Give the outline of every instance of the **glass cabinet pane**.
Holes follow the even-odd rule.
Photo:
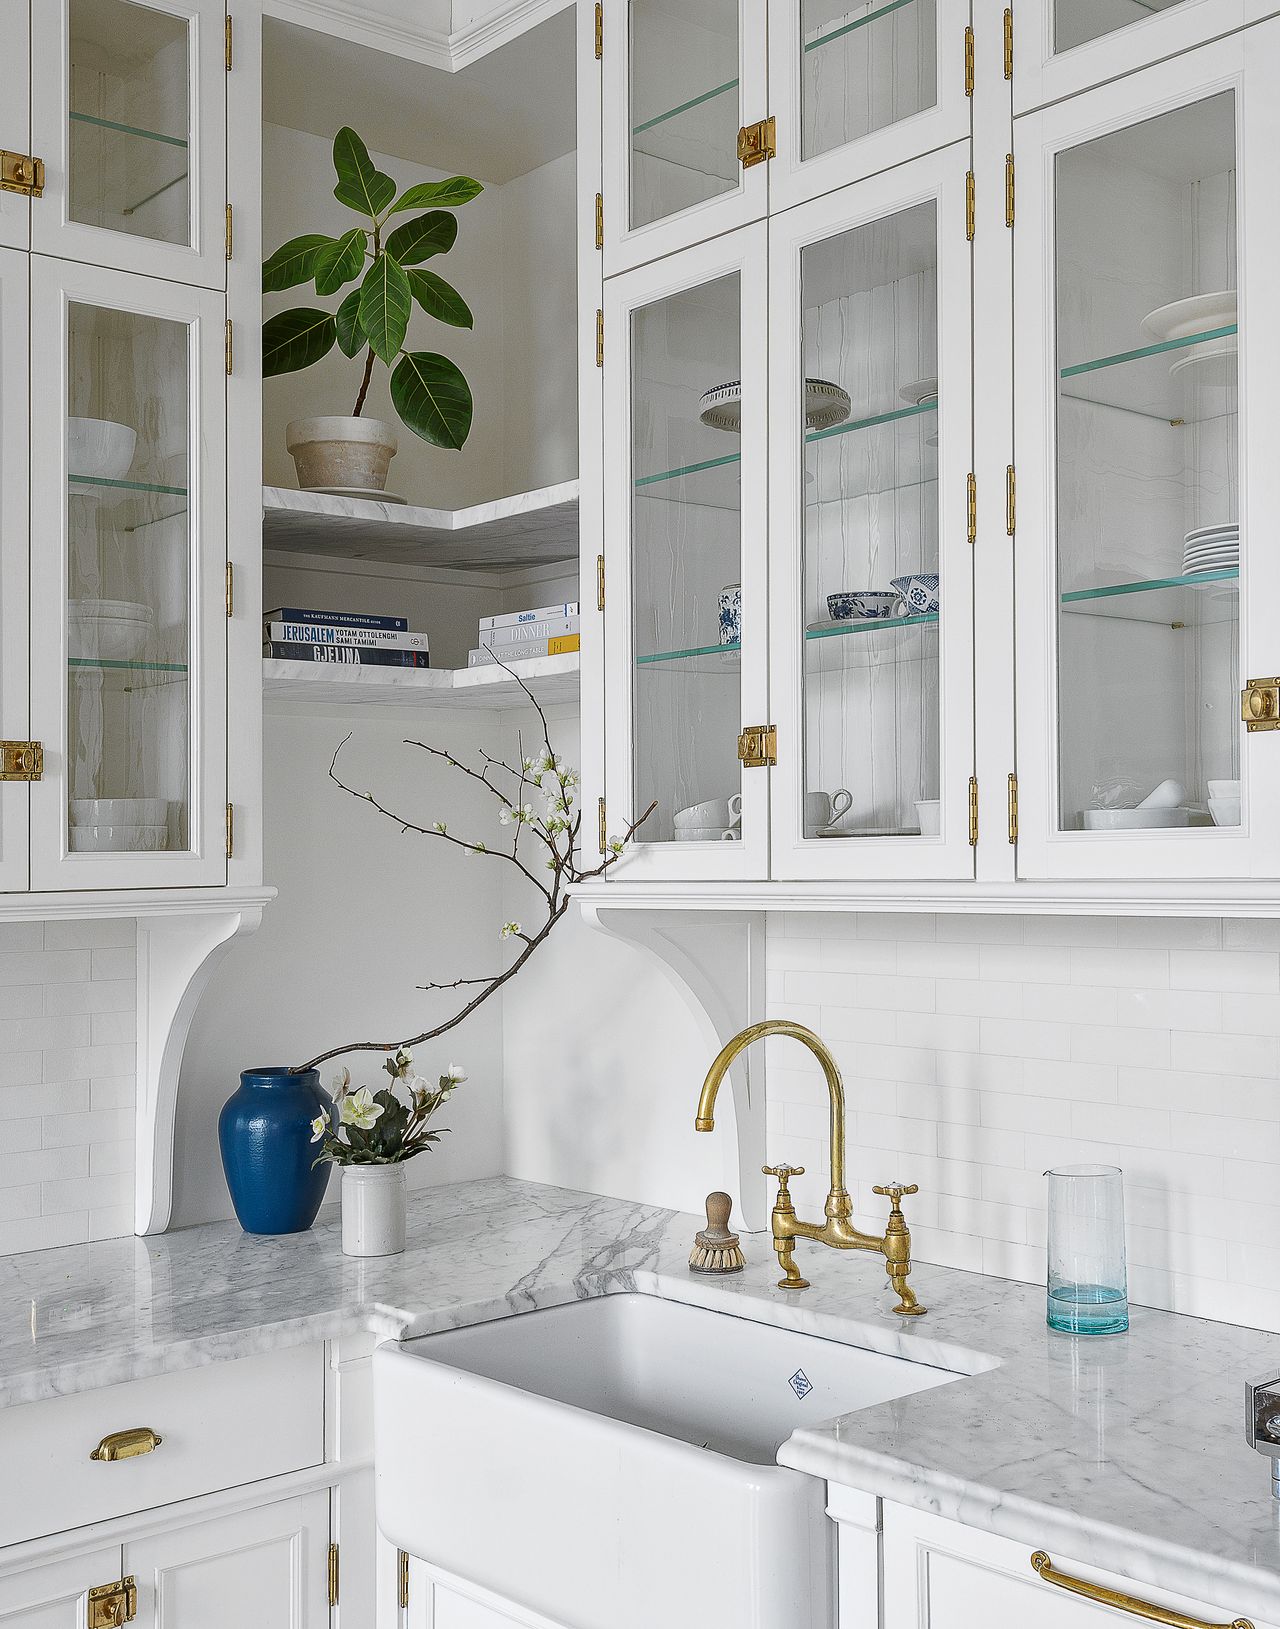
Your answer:
[[[851,6],[847,0],[801,0],[801,43],[802,157],[807,160],[861,138],[936,105],[936,0],[868,0]]]
[[[186,323],[72,301],[69,310],[69,390],[67,436],[67,781],[69,845],[72,852],[153,852],[187,849],[191,727],[188,679],[191,530],[189,510],[191,331]]]
[[[189,20],[127,0],[69,0],[70,42],[68,217],[71,221],[150,240],[185,246],[192,242],[190,167],[192,109]]]
[[[1104,36],[1180,4],[1182,0],[1055,0],[1053,12],[1053,43],[1055,52],[1060,53]]]
[[[1059,828],[1114,832],[1240,824],[1238,690],[1240,525],[1237,383],[1235,106],[1232,92],[1224,93],[1067,150],[1056,158],[1056,256],[1058,705]]]
[[[636,666],[633,687],[633,785],[637,813],[656,798],[659,807],[640,833],[645,842],[741,841],[741,770],[736,751],[741,715],[741,679],[740,320],[741,291],[735,274],[638,308],[632,313],[631,474],[633,646]]]
[[[939,835],[939,580],[937,234],[935,205],[929,202],[805,247],[801,261],[805,406],[803,528],[804,833],[811,838]]]
[[[631,0],[629,11],[630,43],[629,126],[630,138],[630,228],[643,227],[738,188],[741,174],[737,153],[740,113],[738,0]]]

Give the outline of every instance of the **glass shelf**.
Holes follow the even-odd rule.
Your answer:
[[[186,139],[167,135],[162,133],[87,114],[72,111],[69,115],[71,121],[111,132],[187,150],[189,144]]]
[[[853,619],[835,626],[806,629],[805,642],[811,641],[887,632],[892,630],[918,628],[937,624],[940,616],[936,613],[889,619]],[[637,666],[686,661],[697,658],[720,657],[741,652],[740,642],[721,644],[655,653],[635,658]],[[698,671],[716,671],[703,668]]]
[[[184,487],[83,475],[68,474],[68,483],[77,486],[105,489],[113,492],[155,494],[183,497],[189,497],[188,489]]]
[[[1216,572],[1128,582],[1065,592],[1060,597],[1065,612],[1167,625],[1173,628],[1235,620],[1238,615],[1237,598],[1233,585],[1238,582],[1238,567]],[[1204,591],[1217,585],[1217,593],[1206,596]]]
[[[882,18],[913,4],[915,0],[888,0],[887,4],[876,6],[860,17],[853,18],[835,27],[819,33],[812,39],[804,42],[804,53],[811,53],[833,42],[846,37]]]
[[[1194,366],[1188,366],[1183,375],[1172,374],[1164,356],[1237,336],[1238,328],[1234,324],[1062,367],[1059,379],[1073,382],[1072,389],[1061,389],[1061,397],[1168,422],[1175,427],[1221,417],[1235,411],[1235,383],[1211,378],[1213,367],[1210,359],[1204,373],[1198,376]]]

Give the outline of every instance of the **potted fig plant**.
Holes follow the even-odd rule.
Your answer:
[[[456,364],[441,353],[406,349],[414,305],[433,320],[455,328],[473,328],[472,312],[457,290],[423,263],[451,250],[459,231],[455,210],[482,192],[481,183],[461,175],[398,190],[394,180],[376,167],[363,140],[347,126],[334,137],[335,197],[362,219],[338,237],[307,233],[282,244],[263,264],[263,292],[278,292],[310,282],[322,299],[348,289],[335,310],[297,306],[271,316],[263,326],[263,374],[271,376],[304,370],[322,360],[335,346],[361,368],[352,416],[304,417],[288,424],[285,435],[303,488],[351,493],[381,492],[398,443],[395,427],[362,414],[376,363],[390,368],[390,396],[401,421],[413,433],[437,447],[459,450],[471,429],[473,405],[469,384]]]

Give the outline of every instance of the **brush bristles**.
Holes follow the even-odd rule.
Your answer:
[[[692,1271],[710,1273],[726,1273],[740,1270],[745,1267],[745,1257],[741,1249],[736,1243],[724,1246],[711,1246],[695,1244],[689,1258],[689,1266]]]

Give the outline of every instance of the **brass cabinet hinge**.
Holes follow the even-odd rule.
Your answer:
[[[745,768],[768,768],[777,764],[777,738],[776,725],[745,726],[738,739],[738,757]]]
[[[594,52],[597,60],[601,60],[603,56],[604,17],[603,4],[598,1],[595,6],[594,39]]]
[[[1010,844],[1016,844],[1018,837],[1018,782],[1016,773],[1010,773],[1008,777],[1008,840]]]
[[[398,1605],[403,1609],[409,1606],[409,1558],[408,1553],[402,1550],[397,1550],[397,1595]]]
[[[976,776],[971,776],[969,782],[969,842],[970,846],[976,847],[978,840],[978,782]]]
[[[1280,677],[1250,679],[1241,694],[1241,715],[1248,732],[1266,731],[1280,729]]]
[[[604,797],[599,797],[598,802],[598,847],[601,855],[605,855],[608,849],[607,834],[607,824],[606,801]]]
[[[40,198],[43,192],[45,177],[44,163],[40,158],[0,149],[0,191],[10,192],[33,198]]]
[[[225,609],[227,620],[232,619],[234,614],[234,570],[232,562],[228,561],[225,568]]]
[[[754,124],[742,127],[738,134],[737,156],[743,168],[750,168],[776,157],[776,117],[770,116]]]
[[[974,95],[975,74],[975,36],[972,26],[966,26],[964,37],[964,80],[965,94],[968,98]]]
[[[34,782],[42,779],[44,764],[43,745],[37,741],[24,741],[6,740],[0,742],[0,781]]]
[[[977,514],[976,477],[974,473],[970,472],[967,477],[967,533],[969,545],[975,545],[977,536]]]
[[[231,15],[225,15],[224,52],[225,67],[227,72],[231,72],[233,65],[233,23]]]
[[[604,314],[602,309],[597,309],[596,318],[596,366],[602,369],[604,362]]]
[[[975,236],[976,214],[976,185],[974,172],[971,170],[966,173],[966,236],[968,241],[972,242]]]
[[[597,610],[603,612],[605,608],[605,558],[603,554],[599,554],[597,558]]]
[[[1013,14],[1012,9],[1007,7],[1004,11],[1003,20],[1003,33],[1004,41],[1003,64],[1004,79],[1011,81],[1013,77]]]
[[[328,1547],[327,1564],[327,1579],[328,1601],[329,1606],[333,1607],[339,1604],[340,1577],[339,1564],[339,1547],[337,1543],[330,1543]]]
[[[134,1576],[126,1576],[110,1584],[92,1588],[88,1591],[86,1623],[88,1629],[115,1629],[136,1619],[137,1613],[137,1591]]]
[[[225,812],[225,855],[229,859],[234,857],[234,806],[228,801]]]
[[[1006,226],[1012,228],[1014,224],[1015,204],[1014,155],[1010,153],[1006,155],[1005,168],[1005,210]]]
[[[604,246],[604,213],[603,196],[600,191],[595,196],[595,246],[598,250],[602,250]]]
[[[225,370],[227,377],[233,373],[234,353],[233,325],[232,320],[228,318],[225,323],[224,341],[225,353]]]
[[[225,258],[229,263],[233,256],[233,206],[228,202],[225,207]]]
[[[1008,537],[1013,537],[1016,532],[1016,477],[1015,468],[1011,463],[1006,470],[1006,529]]]

